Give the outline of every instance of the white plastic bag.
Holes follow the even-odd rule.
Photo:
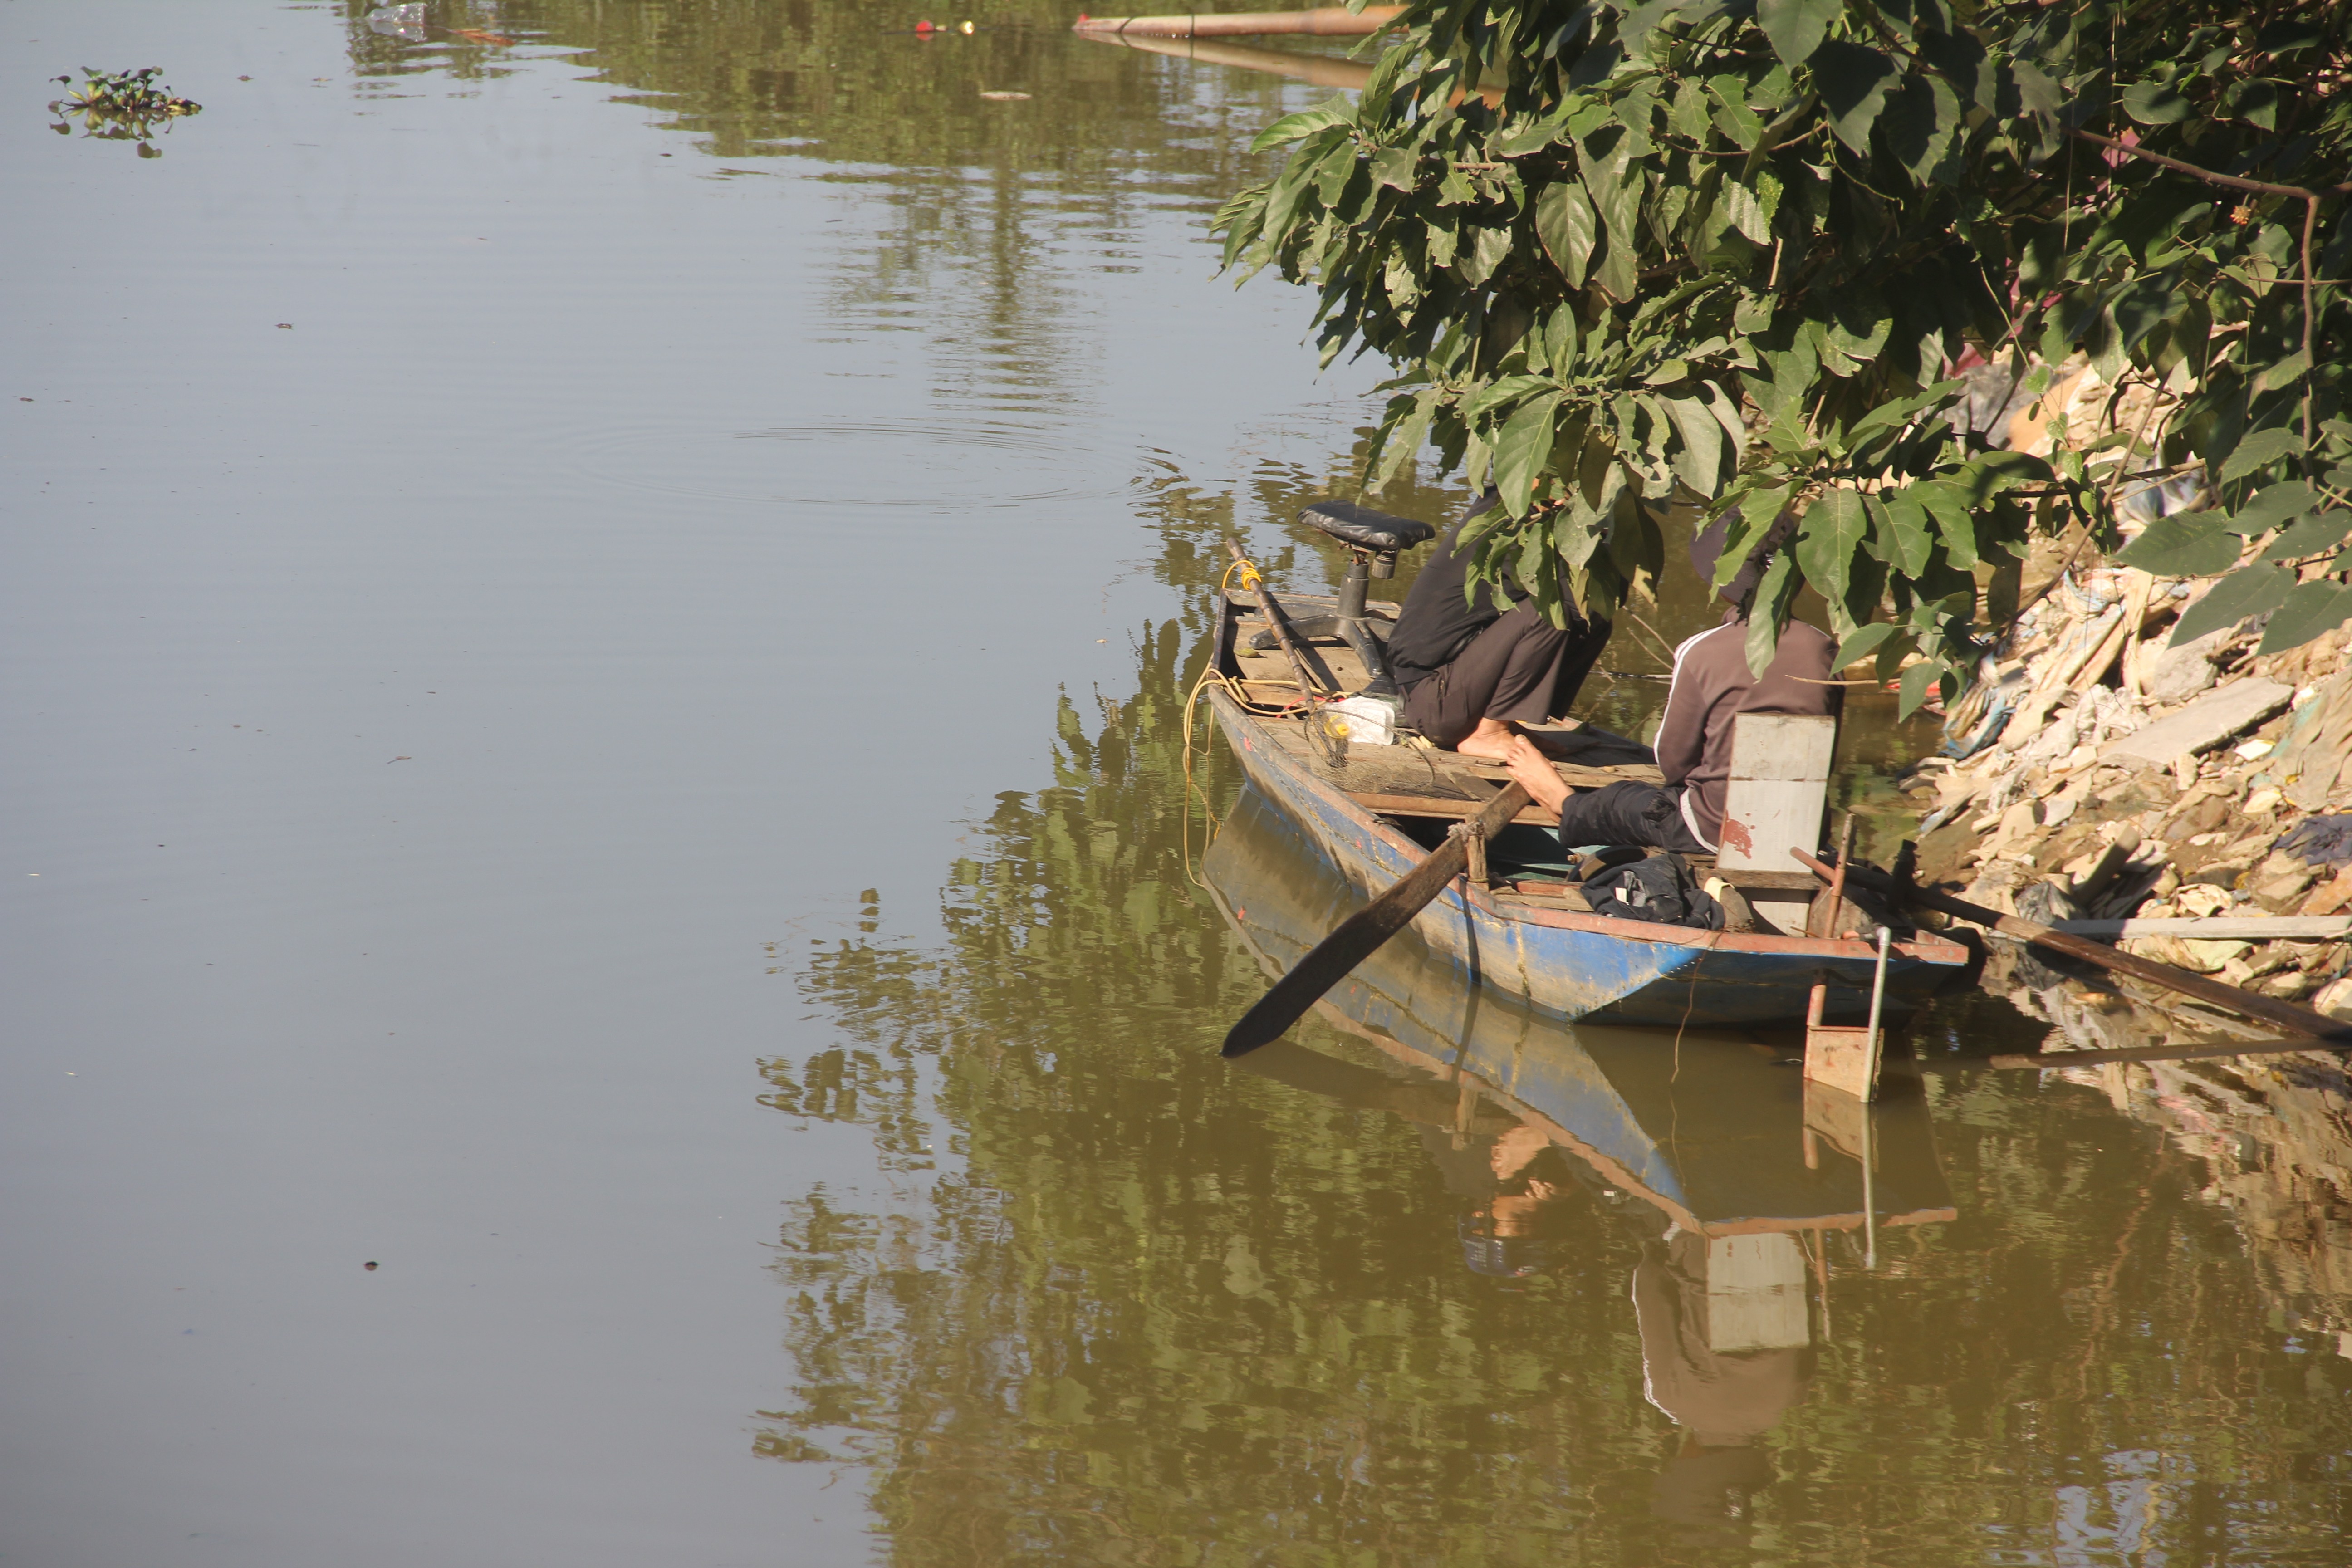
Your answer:
[[[1329,704],[1323,710],[1336,726],[1344,726],[1347,740],[1355,744],[1370,745],[1394,745],[1400,711],[1393,702],[1360,695]]]

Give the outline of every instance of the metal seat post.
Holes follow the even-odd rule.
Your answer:
[[[1427,525],[1344,502],[1326,500],[1303,510],[1301,520],[1335,539],[1349,552],[1350,564],[1339,585],[1336,614],[1295,619],[1294,629],[1303,638],[1339,637],[1358,654],[1370,678],[1361,694],[1394,700],[1399,694],[1389,669],[1383,639],[1366,613],[1370,580],[1392,578],[1399,552],[1433,538],[1435,531]],[[1251,640],[1255,647],[1269,636],[1262,633]]]

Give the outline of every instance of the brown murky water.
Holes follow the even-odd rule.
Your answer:
[[[2352,1145],[2341,1075],[2301,1060],[1993,1074],[1961,1065],[2044,1030],[1991,997],[1952,1000],[1920,1028],[1921,1073],[1867,1120],[1824,1117],[1772,1055],[1743,1041],[1558,1029],[1461,989],[1405,947],[1247,1071],[1214,1057],[1225,1024],[1332,908],[1328,875],[1205,749],[1196,770],[1223,835],[1185,811],[1181,712],[1226,532],[1294,582],[1335,572],[1284,520],[1348,478],[1371,417],[1374,366],[1313,376],[1303,295],[1214,280],[1205,216],[1255,166],[1248,136],[1322,89],[1071,39],[1063,10],[1020,5],[927,43],[919,4],[604,3],[251,5],[20,0],[0,15],[7,80],[5,448],[5,938],[0,1562],[48,1568],[374,1563],[2342,1563],[2352,1494]],[[44,129],[45,75],[154,63],[205,111],[156,140],[163,157]],[[1891,805],[1885,775],[1931,740],[1858,701],[1848,804]],[[1589,711],[1634,730],[1658,700],[1657,658],[1629,630]],[[1385,503],[1438,519],[1461,497],[1408,480]],[[1669,640],[1705,614],[1671,597],[1653,624]]]

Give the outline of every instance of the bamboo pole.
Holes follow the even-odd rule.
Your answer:
[[[1097,37],[1096,40],[1142,51],[1292,78],[1318,86],[1359,92],[1369,80],[1373,68],[1369,63],[1226,43],[1204,42],[1129,34]]]
[[[1359,91],[1368,83],[1374,67],[1368,63],[1238,44],[1129,34],[1087,33],[1080,35],[1098,42],[1205,63],[1279,75],[1340,90]],[[1489,106],[1500,105],[1502,90],[1499,87],[1483,86],[1472,90]],[[1458,105],[1468,94],[1457,89],[1451,100]]]
[[[1344,7],[1329,6],[1290,12],[1244,12],[1170,16],[1082,17],[1074,25],[1075,32],[1181,38],[1271,36],[1361,37],[1378,33],[1394,22],[1405,8],[1401,5],[1377,5],[1352,12]]]

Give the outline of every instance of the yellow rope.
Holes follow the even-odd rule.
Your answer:
[[[1226,690],[1247,708],[1259,710],[1271,705],[1252,699],[1248,689],[1252,682],[1225,676],[1211,661],[1189,692],[1181,713],[1181,736],[1184,789],[1181,817],[1181,847],[1187,878],[1196,886],[1203,886],[1196,873],[1189,844],[1192,802],[1196,796],[1202,805],[1204,826],[1211,833],[1219,826],[1210,797],[1195,780],[1194,713],[1202,693],[1213,686]],[[1255,564],[1244,558],[1228,565],[1220,579],[1217,591],[1221,598],[1229,593],[1235,573],[1240,574],[1244,589],[1255,591],[1264,581]],[[1198,753],[1205,759],[1209,749],[1204,740]]]
[[[1223,682],[1226,679],[1216,669],[1213,658],[1191,689],[1182,710],[1181,724],[1182,766],[1184,790],[1181,801],[1181,847],[1186,876],[1194,886],[1203,886],[1196,872],[1190,847],[1192,800],[1197,795],[1202,805],[1204,820],[1213,817],[1212,803],[1194,779],[1193,714],[1200,697],[1213,680]]]

